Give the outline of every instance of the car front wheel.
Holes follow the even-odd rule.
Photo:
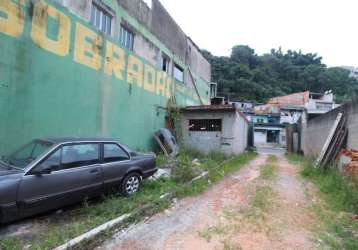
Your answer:
[[[123,195],[128,196],[132,195],[138,192],[140,187],[141,179],[140,175],[139,175],[135,173],[131,173],[124,178],[121,189]]]

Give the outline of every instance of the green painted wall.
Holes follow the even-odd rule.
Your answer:
[[[102,59],[101,67],[97,70],[74,61],[76,32],[76,23],[81,23],[90,30],[95,31],[89,25],[63,8],[56,5],[50,5],[70,19],[70,28],[69,51],[65,56],[60,56],[36,44],[31,36],[31,31],[37,26],[33,24],[36,7],[28,1],[0,1],[0,154],[7,154],[19,145],[37,137],[58,136],[84,136],[88,137],[99,136],[116,138],[136,149],[149,150],[152,146],[152,133],[164,126],[165,110],[158,108],[167,106],[168,97],[145,89],[127,81],[128,76],[127,71],[123,70],[123,80],[104,73],[104,67],[106,55],[106,41],[110,41],[118,46],[117,42],[98,33],[96,34],[104,40],[100,52]],[[178,105],[199,104],[199,98],[193,89],[171,80],[171,95],[175,95]],[[58,40],[59,26],[64,23],[45,14],[45,24],[46,34],[49,39]],[[143,27],[127,16],[128,20],[135,24],[138,29],[161,49],[166,50],[165,46],[161,43]],[[207,83],[197,78],[198,88],[202,99],[207,103],[209,98],[209,88]],[[126,16],[125,12],[117,6],[113,8],[118,16]],[[129,51],[125,51],[124,63],[127,68]],[[144,59],[140,58],[140,63],[148,64]],[[23,21],[23,31],[19,31]]]

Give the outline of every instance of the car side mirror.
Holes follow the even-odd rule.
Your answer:
[[[32,175],[33,174],[37,176],[41,176],[44,175],[51,174],[52,171],[51,168],[47,167],[48,168],[44,168],[40,170],[36,170],[32,171]]]

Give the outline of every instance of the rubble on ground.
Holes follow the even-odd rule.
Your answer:
[[[343,149],[340,154],[341,155],[340,160],[341,169],[344,174],[350,176],[355,180],[358,182],[358,150],[349,150]]]

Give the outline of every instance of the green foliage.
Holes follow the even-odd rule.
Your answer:
[[[315,183],[327,204],[314,204],[313,208],[325,225],[327,231],[321,231],[319,234],[320,238],[332,249],[358,249],[358,239],[357,235],[358,229],[358,222],[350,216],[353,214],[358,214],[358,186],[355,184],[348,181],[336,170],[332,168],[327,170],[320,168],[314,168],[314,160],[297,155],[289,155],[288,158],[291,162],[302,165],[301,175],[304,177],[309,179]]]
[[[353,213],[358,214],[358,186],[355,184],[345,179],[334,167],[326,169],[314,167],[314,161],[299,155],[289,155],[288,157],[291,162],[301,164],[303,167],[301,171],[302,176],[310,179],[317,185],[319,189],[324,195],[329,204],[335,209]]]
[[[269,155],[267,159],[266,164],[261,167],[260,172],[260,176],[262,179],[269,180],[274,179],[275,175],[276,177],[277,161],[277,156],[273,155]]]
[[[189,156],[185,155],[183,155],[178,158],[179,163],[173,167],[172,172],[172,178],[175,182],[180,183],[184,183],[188,182],[194,178],[197,174],[196,175],[197,172],[194,167],[192,161]]]
[[[22,248],[19,239],[18,239],[14,237],[6,239],[0,241],[0,249],[9,250],[21,250]]]
[[[278,50],[272,49],[270,53],[258,56],[253,49],[247,46],[239,45],[233,47],[231,57],[220,57],[212,55],[209,51],[203,51],[204,55],[212,65],[212,73],[213,81],[218,82],[218,92],[233,99],[243,99],[264,102],[271,97],[309,90],[315,92],[323,92],[331,89],[337,96],[337,101],[341,102],[352,98],[353,93],[358,92],[358,81],[350,78],[347,70],[338,67],[332,68],[328,68],[322,62],[322,58],[313,53],[304,54],[300,51],[289,51],[283,53],[280,47]]]
[[[257,153],[253,152],[248,152],[231,158],[224,161],[224,162],[220,161],[216,161],[212,159],[208,158],[207,160],[201,160],[202,162],[201,168],[209,170],[208,176],[190,184],[186,184],[182,185],[175,190],[176,197],[194,196],[200,193],[204,190],[209,186],[217,182],[230,173],[238,170],[245,164],[257,156]]]

